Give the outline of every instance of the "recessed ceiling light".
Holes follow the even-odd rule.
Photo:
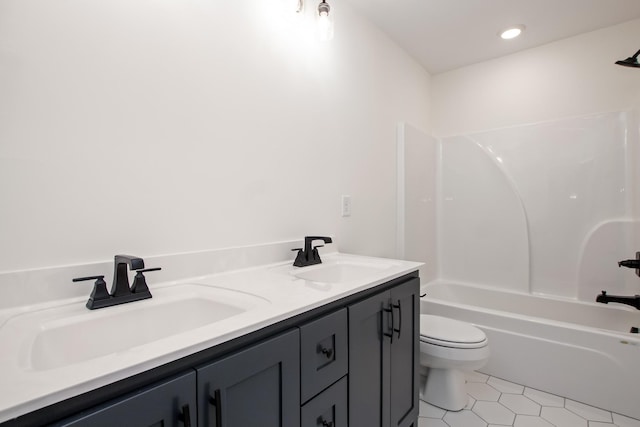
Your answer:
[[[498,33],[498,34],[501,38],[506,40],[515,38],[517,37],[524,31],[525,27],[524,25],[516,25],[508,28]]]

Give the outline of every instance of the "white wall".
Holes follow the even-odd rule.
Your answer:
[[[296,19],[287,0],[164,0],[153,2],[137,0],[56,0],[3,0],[0,9],[0,271],[107,260],[120,251],[144,256],[294,239],[313,233],[334,235],[342,251],[392,257],[395,252],[395,124],[405,119],[429,131],[430,76],[413,60],[343,3],[335,1],[335,39],[327,44],[316,41],[311,18],[314,2],[308,2],[306,17]],[[340,194],[351,194],[353,214],[348,218],[340,218]]]
[[[634,20],[623,24],[606,28],[489,61],[432,76],[432,127],[436,136],[448,136],[522,124],[526,124],[586,114],[623,110],[640,106],[640,70],[621,66],[612,66],[616,61],[632,55],[640,48],[640,20]]]

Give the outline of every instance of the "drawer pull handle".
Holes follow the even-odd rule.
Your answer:
[[[179,415],[178,419],[183,423],[185,427],[191,427],[190,410],[189,406],[190,405],[186,404],[182,406],[180,415]]]
[[[208,396],[208,402],[216,408],[215,421],[215,427],[221,427],[222,423],[222,409],[221,394],[220,389],[216,389],[213,396]]]
[[[331,359],[333,355],[333,349],[324,347],[325,346],[319,346],[319,352],[325,355],[327,359]]]

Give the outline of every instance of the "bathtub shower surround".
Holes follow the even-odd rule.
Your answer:
[[[640,419],[637,398],[640,394],[640,378],[635,367],[640,356],[640,338],[629,329],[640,324],[640,311],[627,306],[597,304],[595,300],[603,289],[614,296],[639,294],[640,280],[631,270],[618,267],[617,261],[632,258],[640,247],[638,165],[638,119],[636,111],[616,111],[441,138],[434,156],[430,140],[424,141],[421,155],[410,154],[416,139],[406,135],[398,144],[405,149],[399,169],[399,180],[410,181],[412,176],[426,176],[426,180],[405,188],[399,199],[406,212],[399,219],[406,259],[438,264],[430,284],[424,279],[422,313],[445,316],[475,324],[487,334],[493,354],[483,372]],[[436,203],[430,207],[420,206],[427,214],[415,208],[417,202],[436,192]],[[437,251],[433,259],[421,259],[420,244]],[[425,229],[437,229],[437,242],[425,239]],[[438,172],[431,176],[419,171],[426,168]]]
[[[397,185],[398,200],[397,207],[397,247],[396,256],[401,259],[418,260],[426,264],[419,269],[422,282],[434,280],[437,276],[438,257],[437,242],[436,206],[437,200],[437,164],[440,153],[438,140],[412,125],[407,123],[399,123],[397,127],[397,166],[398,170]]]
[[[635,294],[640,286],[637,276],[617,267],[617,261],[632,257],[637,250],[634,235],[638,222],[634,218],[633,203],[636,192],[634,169],[638,127],[634,112],[612,112],[443,138],[440,210],[440,277],[459,282],[479,283],[513,290],[593,301],[602,289],[623,294]]]

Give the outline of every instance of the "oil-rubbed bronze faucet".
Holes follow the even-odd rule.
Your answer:
[[[144,261],[142,258],[126,255],[116,255],[114,258],[114,274],[111,292],[107,291],[104,276],[92,276],[88,277],[74,278],[72,282],[95,280],[94,287],[89,299],[86,304],[87,309],[96,309],[140,300],[152,298],[143,273],[153,271],[161,270],[161,268],[156,268],[144,269]],[[137,272],[132,286],[129,285],[128,272],[129,269]]]
[[[636,308],[636,309],[640,310],[640,295],[629,296],[625,296],[607,295],[606,291],[603,290],[600,295],[597,296],[596,301],[602,303],[607,304],[610,302],[619,303],[629,305]]]
[[[312,242],[316,240],[321,240],[327,243],[332,243],[332,237],[314,236],[306,236],[305,239],[305,244],[304,249],[300,248],[292,249],[292,251],[298,251],[296,258],[293,265],[299,267],[308,266],[318,264],[322,262],[318,252],[318,248],[325,245],[320,245],[312,247]]]

